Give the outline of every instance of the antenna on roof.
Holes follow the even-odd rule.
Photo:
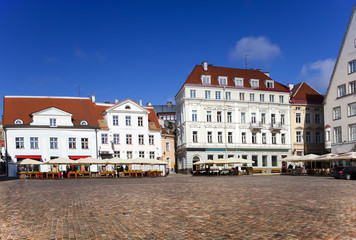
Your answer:
[[[78,95],[80,98],[80,93],[81,95],[80,90],[80,85],[78,84],[73,85],[76,87],[78,87]]]
[[[248,69],[247,55],[248,56],[250,56],[246,54],[244,55],[245,63],[245,68]]]

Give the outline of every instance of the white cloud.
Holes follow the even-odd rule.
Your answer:
[[[319,60],[315,62],[306,64],[303,65],[300,76],[301,76],[301,78],[311,86],[321,93],[325,93],[328,87],[330,79],[335,63],[335,59],[328,58],[328,59],[323,60]]]
[[[245,58],[245,55],[248,55],[246,60],[258,61],[262,62],[267,63],[277,57],[281,56],[281,51],[279,46],[270,42],[268,38],[261,36],[259,37],[245,37],[236,42],[236,46],[230,52],[230,56],[232,59],[241,60]]]

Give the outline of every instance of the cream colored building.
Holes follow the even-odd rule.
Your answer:
[[[171,172],[175,171],[175,135],[172,131],[167,129],[163,129],[161,134],[162,150],[162,160],[168,162],[167,169]]]
[[[292,87],[290,100],[291,106],[291,122],[292,154],[300,156],[310,154],[324,154],[324,142],[323,138],[324,128],[323,129],[324,124],[323,117],[324,119],[323,106],[323,96],[305,82],[302,82]]]

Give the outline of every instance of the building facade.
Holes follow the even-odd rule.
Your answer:
[[[355,3],[347,28],[330,81],[324,102],[325,130],[325,146],[331,153],[339,153],[351,151],[356,151],[356,79],[356,18],[355,13],[356,5]]]
[[[324,123],[323,100],[324,98],[321,94],[304,82],[302,82],[292,87],[290,99],[291,105],[291,125],[292,151],[293,155],[298,155],[300,156],[310,154],[316,154],[320,155],[325,152],[324,143]]]
[[[290,127],[289,88],[271,79],[268,74],[258,70],[251,70],[209,66],[206,61],[200,65],[196,65],[176,96],[177,157],[178,171],[183,172],[190,172],[194,167],[193,163],[202,160],[221,158],[238,157],[254,160],[253,168],[266,169],[281,168],[279,159],[291,154]]]
[[[162,160],[168,163],[167,168],[170,172],[174,172],[175,170],[175,163],[176,159],[175,154],[175,134],[172,130],[168,129],[163,129],[162,132],[161,136],[162,142]]]

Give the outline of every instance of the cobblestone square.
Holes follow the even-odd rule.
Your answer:
[[[245,176],[223,177],[196,177],[173,175],[168,177],[154,178],[89,179],[39,180],[18,180],[0,181],[0,239],[356,239],[356,181],[338,180],[328,177],[292,176]]]

